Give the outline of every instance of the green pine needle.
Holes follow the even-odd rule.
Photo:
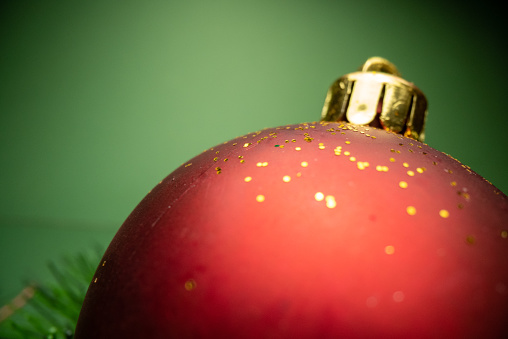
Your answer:
[[[48,268],[54,279],[53,283],[43,284],[29,284],[12,303],[3,307],[1,311],[8,315],[4,320],[0,319],[0,338],[12,339],[23,338],[69,339],[73,336],[80,310],[89,284],[92,279],[103,251],[98,249],[93,253],[88,255],[81,253],[75,256],[64,258],[61,264],[49,263]]]

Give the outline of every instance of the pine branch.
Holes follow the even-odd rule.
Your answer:
[[[98,249],[91,256],[80,253],[72,257],[65,257],[59,265],[53,262],[48,264],[48,268],[54,279],[53,283],[43,284],[30,284],[16,297],[8,304],[0,309],[0,338],[14,339],[19,338],[25,338],[68,339],[72,338],[82,304],[89,284],[93,277],[97,264],[100,260],[103,251]]]

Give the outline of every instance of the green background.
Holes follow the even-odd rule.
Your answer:
[[[239,135],[266,127],[318,120],[327,89],[337,77],[355,70],[370,56],[382,56],[396,64],[404,77],[423,90],[430,103],[426,142],[435,148],[452,155],[471,167],[504,191],[508,192],[506,127],[508,123],[506,91],[507,69],[505,59],[506,29],[505,18],[491,6],[471,7],[461,2],[425,1],[257,1],[150,1],[34,2],[4,1],[0,6],[0,280],[0,305],[14,297],[28,280],[47,278],[45,262],[99,245],[105,247],[129,213],[151,188],[180,164],[209,147]]]

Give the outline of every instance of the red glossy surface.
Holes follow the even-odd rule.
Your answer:
[[[207,337],[227,338],[412,337],[508,337],[508,198],[477,174],[450,157],[414,140],[380,130],[336,123],[310,123],[268,129],[235,139],[208,150],[177,169],[152,190],[126,220],[107,250],[88,291],[77,328],[76,338]],[[323,192],[324,200],[316,199],[316,192]]]

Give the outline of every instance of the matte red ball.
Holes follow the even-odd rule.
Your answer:
[[[105,253],[88,291],[77,326],[76,338],[350,338],[356,337],[425,338],[508,337],[508,198],[486,180],[453,158],[417,141],[378,129],[339,123],[306,123],[267,129],[240,137],[207,150],[170,174],[145,197],[123,224]]]

